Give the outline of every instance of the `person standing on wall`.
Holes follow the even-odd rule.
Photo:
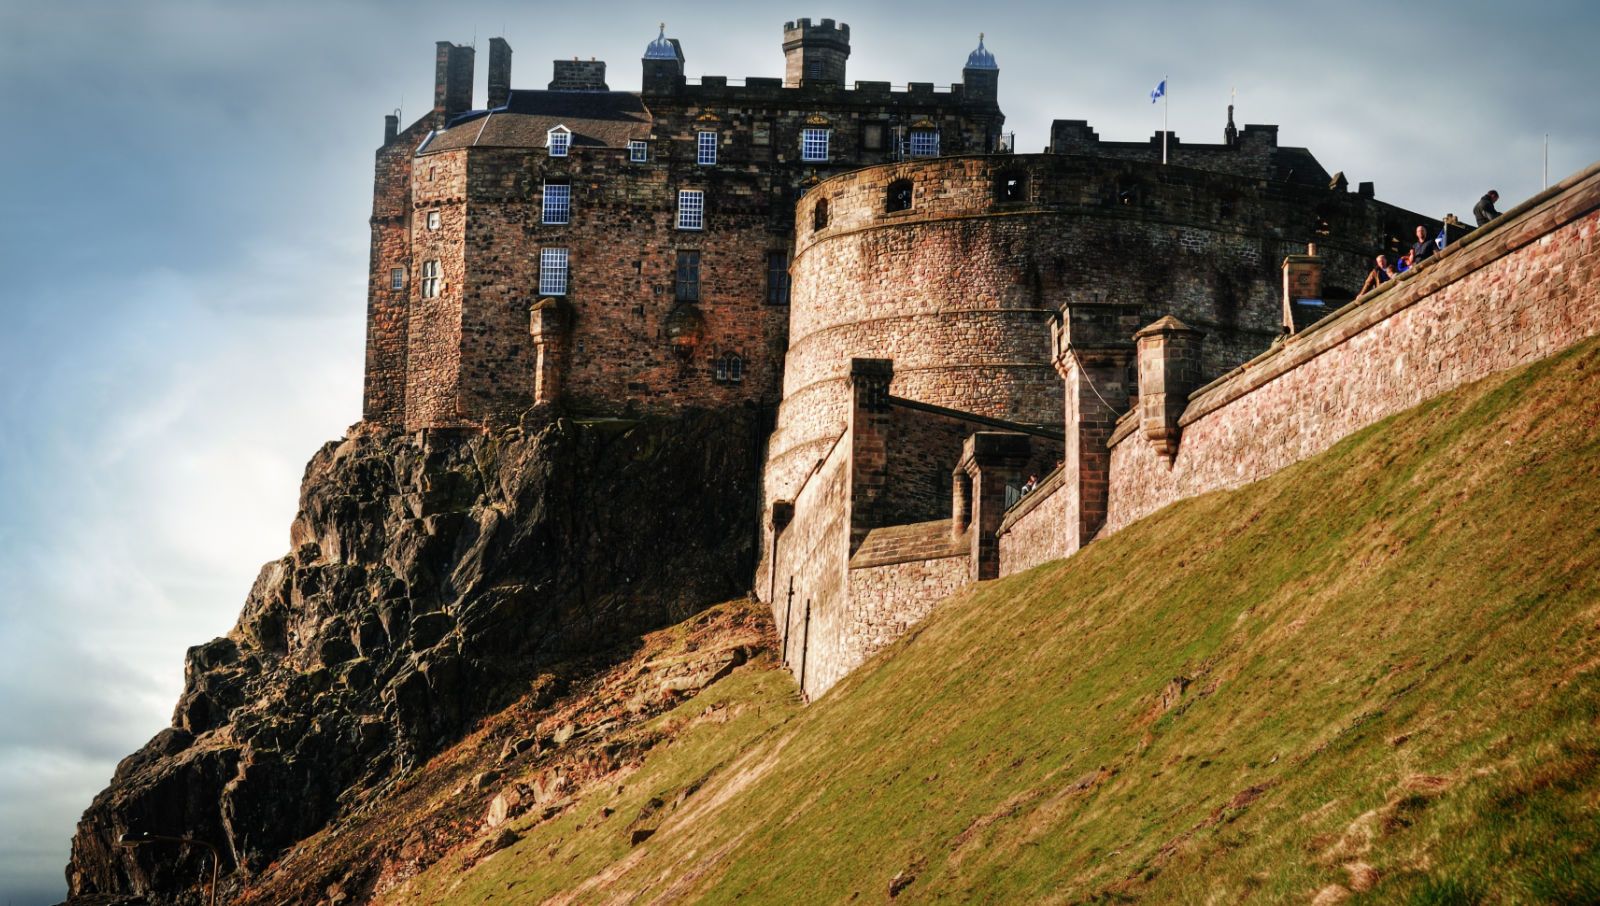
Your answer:
[[[1482,227],[1501,214],[1493,207],[1499,197],[1498,191],[1491,189],[1481,198],[1473,210],[1477,226]]]

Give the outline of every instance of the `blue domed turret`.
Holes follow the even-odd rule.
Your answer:
[[[983,42],[984,35],[980,32],[980,40],[976,49],[970,53],[965,68],[976,70],[998,70],[998,66],[993,54],[986,49]]]
[[[664,23],[661,23],[659,36],[649,44],[643,58],[647,60],[678,60],[678,50],[671,40],[666,38],[664,32]]]

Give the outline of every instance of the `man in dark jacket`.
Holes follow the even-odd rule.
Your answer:
[[[1493,206],[1499,197],[1498,192],[1492,189],[1482,197],[1473,210],[1477,226],[1482,227],[1501,214]]]
[[[1415,231],[1416,241],[1412,247],[1413,261],[1419,264],[1433,254],[1436,249],[1434,241],[1429,238],[1427,228],[1422,225],[1418,225]]]

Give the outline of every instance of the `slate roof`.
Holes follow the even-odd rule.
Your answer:
[[[630,92],[591,91],[513,90],[506,106],[492,110],[476,110],[458,116],[426,146],[424,153],[472,147],[546,147],[548,131],[559,124],[571,130],[573,147],[625,148],[629,140],[648,138],[653,127],[653,117],[638,95]]]

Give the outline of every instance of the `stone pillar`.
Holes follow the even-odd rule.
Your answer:
[[[1180,432],[1179,421],[1187,405],[1189,394],[1199,387],[1201,334],[1169,315],[1135,333],[1138,367],[1138,400],[1142,432],[1158,452],[1170,460],[1177,452]]]
[[[889,389],[893,373],[892,359],[851,359],[852,405],[848,429],[850,436],[851,509],[850,514],[850,553],[854,554],[870,529],[878,526],[881,503],[887,484],[887,441],[890,422]]]
[[[535,385],[533,389],[533,397],[535,405],[558,402],[567,342],[565,318],[559,299],[545,298],[536,303],[530,311],[530,331],[535,350]]]
[[[1307,245],[1307,252],[1303,255],[1288,255],[1282,264],[1283,288],[1282,320],[1284,332],[1291,334],[1297,331],[1297,311],[1299,323],[1303,323],[1321,316],[1322,306],[1323,259],[1317,255],[1317,246],[1313,243]],[[1313,306],[1312,318],[1303,310],[1306,305]]]
[[[1006,490],[1008,485],[1021,485],[1023,470],[1029,461],[1031,450],[1029,436],[1020,433],[980,431],[968,437],[963,446],[962,458],[957,468],[971,478],[970,576],[975,579],[993,579],[999,576],[999,549],[997,532],[1006,512]]]
[[[1065,416],[1066,446],[1064,486],[1071,495],[1066,522],[1068,554],[1090,541],[1105,523],[1110,459],[1108,442],[1119,416],[1128,409],[1131,390],[1129,376],[1135,353],[1133,336],[1138,327],[1139,305],[1117,303],[1069,303],[1063,307],[1061,322],[1052,326],[1053,362],[1065,381]]]

